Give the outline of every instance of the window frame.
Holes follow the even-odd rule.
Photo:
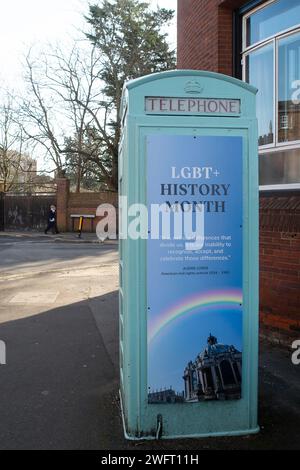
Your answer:
[[[279,64],[279,42],[286,37],[295,36],[298,34],[300,35],[300,24],[298,28],[298,25],[292,32],[281,34],[277,37],[276,35],[276,59],[278,66]],[[279,142],[278,136],[279,132],[279,129],[277,125],[276,130],[276,147],[286,148],[287,147],[291,148],[289,147],[296,148],[294,146],[295,144],[297,149],[300,144],[300,138],[297,140],[285,142]],[[278,98],[279,92],[278,94],[279,76],[279,70],[277,66],[276,75],[276,105],[275,103],[276,110],[276,114],[278,120],[279,102]],[[300,76],[299,79],[300,81]]]
[[[273,44],[273,95],[274,99],[273,110],[273,119],[274,131],[273,129],[274,138],[273,143],[259,146],[259,149],[265,149],[269,150],[275,148],[276,146],[277,134],[276,129],[277,131],[277,120],[276,109],[277,105],[276,100],[277,93],[276,88],[276,69],[277,65],[275,47],[276,49],[275,38],[267,41],[262,44],[259,44],[252,48],[251,51],[243,52],[242,65],[242,78],[245,83],[246,81],[246,72],[247,74],[246,65],[247,67],[246,59],[251,53],[263,48],[268,45]]]
[[[242,22],[242,51],[245,52],[250,49],[262,43],[263,42],[268,41],[279,35],[277,34],[288,34],[293,31],[297,28],[300,27],[300,23],[293,26],[284,30],[281,30],[280,33],[275,33],[275,34],[268,37],[249,46],[247,46],[247,22],[248,18],[257,12],[264,9],[277,2],[279,0],[269,0],[265,2],[248,11],[243,15]]]
[[[270,0],[242,13],[241,11],[242,19],[242,80],[246,82],[247,64],[246,58],[253,52],[269,44],[273,44],[273,52],[274,56],[273,63],[273,84],[274,102],[273,109],[274,131],[274,143],[259,146],[259,154],[273,153],[291,150],[300,149],[300,139],[287,142],[279,142],[279,118],[278,114],[279,108],[278,96],[279,76],[279,46],[280,40],[290,36],[295,36],[300,33],[300,23],[295,25],[292,27],[278,32],[273,35],[251,45],[252,46],[247,46],[247,21],[250,16],[276,2],[278,0]],[[260,190],[289,189],[300,189],[300,180],[297,184],[289,184],[267,185],[260,186]]]

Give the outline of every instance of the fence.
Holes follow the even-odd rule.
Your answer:
[[[40,230],[44,229],[47,223],[47,219],[49,208],[51,204],[56,204],[56,194],[28,195],[8,193],[2,193],[0,200],[0,229],[4,230]]]

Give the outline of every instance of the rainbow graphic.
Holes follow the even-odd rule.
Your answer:
[[[191,296],[184,299],[179,303],[164,311],[152,320],[151,317],[148,321],[148,343],[152,342],[163,330],[176,320],[180,319],[184,319],[195,314],[199,315],[210,310],[218,311],[221,310],[230,310],[241,311],[242,301],[243,298],[241,289],[227,289],[225,290],[217,290]]]

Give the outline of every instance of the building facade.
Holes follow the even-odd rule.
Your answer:
[[[185,397],[185,402],[193,402],[205,400],[220,400],[237,399],[241,398],[242,355],[233,345],[227,345],[219,344],[216,337],[210,335],[207,342],[207,347],[199,354],[194,362],[190,361],[187,365],[184,371]]]
[[[272,339],[289,343],[291,339],[300,337],[300,0],[178,0],[178,68],[208,70],[230,75],[248,82],[258,88],[257,107],[259,142],[260,216],[260,305],[261,333]]]

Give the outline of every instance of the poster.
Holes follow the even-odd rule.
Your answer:
[[[147,282],[148,404],[191,403],[210,400],[241,399],[243,307],[242,278],[243,261],[242,248],[243,233],[242,220],[243,216],[242,167],[243,144],[242,137],[212,136],[162,135],[147,135],[147,203],[149,226],[149,238],[147,242]],[[170,233],[163,226],[161,214],[159,229],[152,209],[159,206],[169,213]],[[187,241],[184,227],[186,220],[183,215],[190,221]],[[195,239],[193,244],[191,227],[195,229]],[[175,214],[183,216],[179,225]],[[178,228],[182,228],[182,237]]]

